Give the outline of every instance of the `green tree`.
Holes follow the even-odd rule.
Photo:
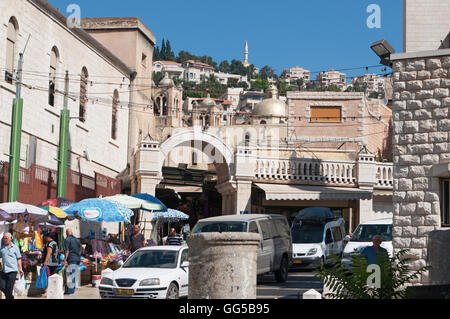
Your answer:
[[[252,82],[252,88],[255,89],[259,89],[265,91],[269,86],[268,80],[267,79],[263,79],[259,78]]]
[[[368,97],[370,97],[368,98],[378,99],[379,95],[379,93],[377,92],[370,92]]]
[[[259,74],[260,78],[265,79],[272,78],[276,78],[276,76],[275,72],[273,68],[267,65],[260,70]]]
[[[231,72],[231,67],[228,61],[227,60],[223,60],[225,61],[222,61],[219,65],[218,69],[220,72],[229,73]]]
[[[369,278],[372,274],[368,269],[368,262],[360,252],[356,251],[351,255],[351,259],[352,263],[350,269],[342,263],[341,259],[335,255],[330,256],[334,266],[330,268],[320,265],[318,269],[314,271],[321,280],[331,291],[327,296],[333,299],[406,299],[411,297],[411,290],[406,288],[405,285],[410,283],[431,267],[425,266],[416,271],[410,271],[408,265],[409,259],[403,257],[409,250],[401,250],[391,258],[386,254],[380,254],[379,261],[380,270],[379,287],[368,285]]]
[[[166,60],[169,61],[175,61],[175,56],[174,52],[173,52],[171,47],[170,42],[168,39],[166,42],[166,46],[165,48],[166,52],[164,54]]]
[[[164,74],[161,72],[153,72],[153,81],[154,81],[156,85],[158,85],[160,81],[164,78]]]
[[[160,58],[161,60],[165,60],[166,58],[166,48],[165,41],[166,40],[162,39],[162,43],[160,53]]]

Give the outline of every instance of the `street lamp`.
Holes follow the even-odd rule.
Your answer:
[[[379,41],[374,42],[371,46],[371,48],[381,59],[380,64],[392,67],[392,63],[390,59],[390,55],[394,53],[395,53],[395,51],[391,45],[389,44],[387,40],[384,39]]]

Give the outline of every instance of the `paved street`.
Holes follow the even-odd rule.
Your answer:
[[[303,293],[311,289],[314,289],[321,293],[322,293],[323,286],[320,281],[316,278],[311,270],[295,270],[289,272],[288,281],[282,284],[275,282],[273,274],[265,275],[258,278],[257,297],[259,299],[302,299]]]
[[[275,282],[273,274],[265,275],[258,278],[257,299],[301,299],[304,292],[308,291],[310,289],[315,289],[321,293],[322,291],[322,285],[318,279],[314,277],[314,273],[309,270],[299,271],[301,270],[297,270],[289,272],[289,277],[287,282],[282,284]],[[77,289],[75,295],[70,297],[66,295],[64,299],[99,299],[98,289],[88,285]],[[20,296],[16,299],[43,299],[40,297],[32,297]]]

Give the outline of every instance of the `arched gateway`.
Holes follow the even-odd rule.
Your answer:
[[[181,146],[190,146],[206,154],[215,165],[218,178],[218,184],[216,188],[222,196],[222,214],[238,214],[243,211],[250,211],[251,181],[236,180],[236,156],[239,156],[222,139],[215,135],[202,130],[198,127],[193,129],[184,129],[175,134],[162,143],[152,140],[149,136],[141,142],[135,154],[131,169],[134,173],[132,177],[132,193],[144,193],[155,194],[156,187],[162,179],[162,169],[165,160],[174,149]]]

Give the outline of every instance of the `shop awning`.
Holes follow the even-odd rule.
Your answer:
[[[266,200],[351,200],[372,199],[372,192],[353,188],[343,188],[319,186],[295,185],[267,184],[256,183],[255,185],[264,191]]]
[[[196,186],[186,186],[182,185],[178,186],[167,185],[166,188],[171,189],[173,189],[176,193],[180,194],[181,193],[202,193],[203,191],[202,187]]]

